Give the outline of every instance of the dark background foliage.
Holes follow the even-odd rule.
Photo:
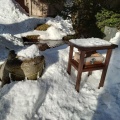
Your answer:
[[[104,35],[103,31],[105,26],[114,27],[118,27],[116,28],[120,29],[120,0],[86,0],[73,0],[73,4],[70,8],[70,6],[65,6],[64,10],[65,12],[66,13],[62,15],[65,17],[69,17],[68,15],[71,13],[70,19],[71,18],[73,25],[74,30],[75,30],[77,38],[78,37],[98,37],[102,38]]]

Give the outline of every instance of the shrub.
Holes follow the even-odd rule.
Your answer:
[[[96,23],[96,20],[95,15],[97,11],[99,8],[99,7],[96,0],[74,0],[73,3],[72,10],[74,10],[70,13],[72,13],[71,18],[73,23],[73,27],[75,31],[77,36],[79,37],[83,36],[86,37],[90,37],[95,36],[93,37],[98,37],[100,33],[99,31],[100,31],[97,27],[95,23]]]
[[[70,18],[71,18],[73,25],[74,31],[75,29],[76,36],[81,37],[81,36],[86,37],[103,37],[103,31],[105,26],[114,27],[118,27],[116,28],[120,29],[120,0],[113,0],[115,1],[109,0],[73,0],[73,4],[72,7],[70,7],[68,6],[64,8],[66,10],[64,10],[66,14],[64,14],[64,18],[66,18],[71,14]]]
[[[99,28],[103,31],[104,31],[104,27],[107,26],[111,27],[115,27],[119,29],[120,29],[120,13],[115,12],[110,10],[104,9],[101,10],[101,11],[96,14],[97,23],[96,23]]]

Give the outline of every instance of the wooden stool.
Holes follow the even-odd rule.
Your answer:
[[[80,85],[82,72],[84,72],[88,71],[90,76],[91,72],[91,71],[95,70],[99,70],[101,69],[103,70],[102,72],[101,79],[99,85],[99,87],[97,88],[103,87],[107,70],[109,64],[110,56],[111,58],[112,49],[117,48],[115,47],[119,47],[118,46],[107,41],[101,39],[95,38],[90,38],[88,39],[79,39],[73,40],[75,39],[70,40],[68,43],[70,47],[69,55],[68,66],[67,70],[68,74],[71,74],[71,66],[72,66],[78,71],[77,75],[77,79],[75,89],[76,89],[78,93],[79,91]],[[84,62],[84,58],[86,57],[84,57],[87,52],[99,50],[104,50],[106,49],[107,51],[105,61],[104,63],[93,65],[95,64],[91,65],[86,65],[85,67]],[[79,62],[76,62],[73,58],[73,51],[74,47],[78,49],[80,52],[81,53],[80,56]]]

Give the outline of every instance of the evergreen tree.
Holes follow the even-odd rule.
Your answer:
[[[77,36],[80,37],[82,36],[87,37],[102,37],[103,35],[101,28],[103,29],[106,25],[115,27],[119,28],[120,20],[120,16],[119,18],[120,12],[119,12],[120,7],[117,6],[120,6],[120,1],[118,0],[110,1],[112,0],[73,0],[73,6],[71,8],[71,18],[73,23],[73,27],[75,31]],[[104,19],[106,19],[104,23],[103,25],[102,23],[102,27],[100,27],[100,22],[103,22]],[[109,12],[112,17],[109,16],[105,17]],[[101,19],[104,18],[103,20]],[[111,12],[112,11],[114,12]]]

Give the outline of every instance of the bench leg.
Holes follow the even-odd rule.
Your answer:
[[[103,87],[106,75],[108,66],[109,64],[110,58],[112,53],[112,49],[108,49],[110,50],[107,50],[107,53],[105,62],[105,66],[102,72],[101,80],[100,81],[98,89],[100,89],[100,87]]]
[[[81,79],[82,72],[83,68],[84,62],[85,51],[81,51],[79,64],[78,67],[77,79],[75,88],[77,91],[78,92],[79,92]]]
[[[67,71],[70,76],[71,73],[71,62],[73,54],[73,46],[70,46],[69,56],[68,65]]]

